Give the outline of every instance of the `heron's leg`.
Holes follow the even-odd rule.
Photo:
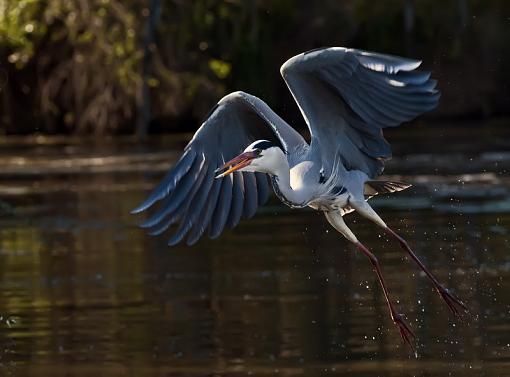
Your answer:
[[[405,239],[400,236],[385,224],[385,223],[366,201],[361,202],[352,202],[350,203],[360,214],[374,222],[385,230],[385,232],[397,240],[401,246],[415,262],[431,281],[433,284],[436,290],[446,303],[452,312],[456,315],[460,315],[459,307],[467,311],[466,305],[453,295],[448,289],[444,287],[430,271],[421,261],[418,257],[412,250]]]
[[[404,320],[401,314],[398,314],[391,301],[384,277],[383,276],[378,260],[374,254],[360,242],[357,239],[353,232],[348,228],[343,219],[342,215],[339,212],[333,211],[331,212],[325,212],[326,218],[330,224],[356,246],[358,250],[362,252],[370,261],[377,276],[385,297],[386,302],[388,306],[392,320],[398,328],[403,341],[413,348],[411,341],[415,335]]]

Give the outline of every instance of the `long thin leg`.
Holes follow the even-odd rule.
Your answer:
[[[415,253],[411,249],[406,241],[389,227],[386,227],[385,230],[387,233],[397,239],[402,248],[404,249],[420,268],[428,277],[432,282],[436,290],[448,306],[451,311],[457,316],[461,316],[460,315],[459,307],[467,311],[469,310],[466,305],[456,297],[444,286],[440,283],[437,279],[430,271],[421,261]]]
[[[339,212],[326,212],[325,215],[330,224],[356,246],[358,250],[362,252],[369,260],[377,276],[384,293],[385,299],[389,309],[392,320],[398,328],[403,341],[413,349],[412,339],[416,336],[404,320],[401,314],[398,314],[391,301],[387,287],[377,258],[371,251],[358,241],[356,237],[344,222],[343,218]]]
[[[400,245],[409,255],[432,282],[435,288],[438,293],[446,303],[451,311],[458,317],[460,314],[459,307],[467,311],[468,307],[452,294],[448,289],[444,287],[430,271],[421,261],[418,257],[412,250],[404,239],[391,229],[385,223],[366,201],[362,203],[352,203],[354,208],[363,216],[371,220],[384,229],[386,233],[387,233],[398,241]]]

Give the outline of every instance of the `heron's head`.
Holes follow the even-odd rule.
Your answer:
[[[267,140],[257,140],[251,144],[238,156],[227,162],[216,171],[226,170],[216,177],[217,178],[223,177],[237,170],[251,172],[273,173],[281,164],[282,159],[285,158],[285,154],[280,147]]]

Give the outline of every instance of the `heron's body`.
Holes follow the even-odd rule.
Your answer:
[[[302,208],[308,206],[316,210],[322,211],[343,210],[347,211],[349,207],[349,199],[359,195],[363,196],[363,190],[364,182],[369,179],[362,171],[352,171],[338,170],[334,176],[325,177],[324,168],[320,163],[305,159],[293,166],[289,166],[289,180],[288,184],[284,174],[271,175],[272,185],[276,195],[283,203],[293,208]]]
[[[292,208],[310,207],[323,212],[328,222],[369,258],[382,286],[392,317],[405,341],[409,343],[412,332],[392,305],[377,258],[359,241],[343,220],[343,215],[355,210],[394,237],[433,282],[435,288],[454,312],[464,305],[448,292],[423,265],[402,238],[389,228],[368,203],[367,199],[375,195],[403,190],[411,185],[398,182],[378,181],[386,160],[391,157],[391,149],[383,136],[382,129],[396,126],[434,108],[438,102],[439,94],[429,73],[414,70],[420,65],[419,61],[358,50],[333,47],[306,52],[290,59],[281,67],[281,73],[299,107],[310,131],[310,144],[259,98],[243,92],[234,92],[221,99],[185,149],[183,156],[143,204],[133,212],[142,212],[161,200],[163,205],[141,226],[150,229],[151,234],[160,234],[176,223],[177,229],[168,243],[173,246],[187,237],[187,244],[194,244],[207,230],[211,238],[217,238],[224,229],[236,226],[242,218],[250,218],[268,198],[271,186],[278,199]],[[227,169],[216,177],[216,171]]]

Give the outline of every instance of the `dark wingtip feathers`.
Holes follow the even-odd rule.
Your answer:
[[[187,149],[171,170],[167,174],[144,202],[130,212],[130,214],[138,214],[150,208],[153,204],[167,196],[176,185],[181,178],[186,175],[195,160],[196,154],[192,149]]]
[[[393,181],[371,180],[365,182],[365,195],[374,195],[381,194],[392,193],[404,190],[412,186],[412,184],[407,183],[403,182]]]

